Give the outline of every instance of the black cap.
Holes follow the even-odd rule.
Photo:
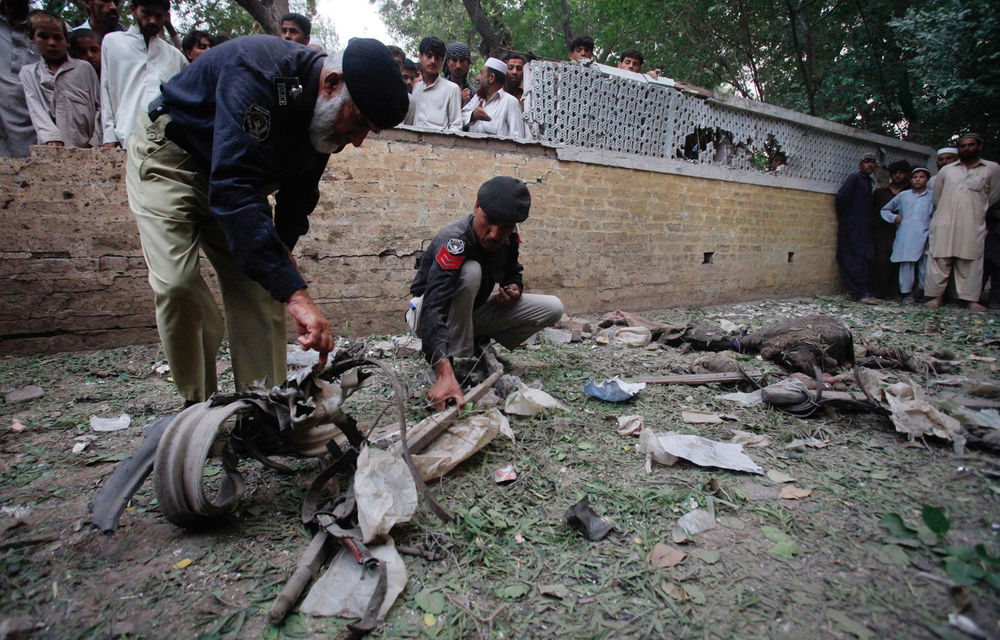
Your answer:
[[[353,101],[363,115],[375,126],[380,129],[387,129],[396,126],[405,118],[409,105],[409,96],[397,63],[386,46],[377,40],[365,38],[351,38],[343,54],[342,70],[347,89]]]
[[[512,177],[501,176],[490,179],[479,188],[477,195],[478,205],[482,208],[491,223],[518,223],[524,221],[528,216],[531,203],[531,197],[526,184],[520,180]]]

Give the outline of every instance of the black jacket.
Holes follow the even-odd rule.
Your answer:
[[[449,343],[447,319],[451,302],[458,284],[461,265],[467,260],[477,261],[482,269],[482,280],[473,306],[479,307],[488,299],[497,283],[502,287],[516,283],[523,292],[522,267],[518,262],[520,238],[518,230],[511,234],[498,251],[488,252],[479,245],[473,227],[474,215],[470,214],[445,226],[435,237],[423,257],[410,289],[413,296],[423,296],[419,325],[425,357],[432,364],[447,356]]]

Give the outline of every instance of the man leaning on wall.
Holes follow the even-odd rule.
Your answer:
[[[302,348],[319,350],[322,362],[335,345],[330,324],[309,294],[291,252],[308,227],[308,217],[319,200],[318,184],[331,153],[338,153],[350,143],[359,148],[369,132],[396,126],[406,113],[408,95],[397,64],[385,46],[371,39],[352,39],[341,56],[332,56],[276,37],[257,35],[231,40],[202,54],[189,68],[162,86],[162,93],[140,115],[128,147],[126,181],[130,207],[137,221],[154,297],[158,329],[176,385],[186,404],[205,400],[217,387],[215,358],[223,335],[223,319],[199,269],[199,251],[205,251],[219,278],[236,387],[240,390],[258,380],[277,385],[285,380],[286,354],[285,312],[293,318]],[[273,213],[266,194],[276,191]]]
[[[873,193],[876,186],[876,181],[872,174],[878,164],[875,154],[864,154],[859,163],[859,170],[848,177],[836,195],[835,201],[838,225],[837,236],[837,259],[852,298],[867,304],[874,304],[878,301],[871,295],[869,270],[873,254],[872,227]]]

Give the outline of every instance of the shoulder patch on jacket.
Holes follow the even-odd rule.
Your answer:
[[[450,252],[449,251],[447,246],[443,245],[438,252],[436,256],[436,260],[440,267],[445,270],[452,270],[459,269],[464,261],[465,256],[461,255],[456,255]]]
[[[271,123],[271,116],[268,110],[256,104],[252,104],[248,109],[244,118],[243,127],[248,136],[258,141],[264,141],[268,137]]]

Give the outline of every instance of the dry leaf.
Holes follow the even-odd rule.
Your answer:
[[[793,482],[795,479],[791,476],[777,470],[769,470],[766,475],[773,482],[781,484],[784,483]]]
[[[658,543],[654,547],[651,553],[650,562],[654,567],[661,568],[666,568],[675,566],[684,560],[687,554],[680,550],[662,543]]]
[[[793,485],[786,485],[781,491],[779,495],[781,499],[799,499],[807,497],[811,495],[811,489],[803,489],[796,487]]]
[[[680,585],[664,580],[661,585],[661,589],[671,598],[679,602],[689,600],[690,596],[686,592]]]
[[[560,599],[567,599],[571,596],[569,589],[563,584],[553,584],[549,585],[539,585],[538,589],[541,595],[546,595]]]

